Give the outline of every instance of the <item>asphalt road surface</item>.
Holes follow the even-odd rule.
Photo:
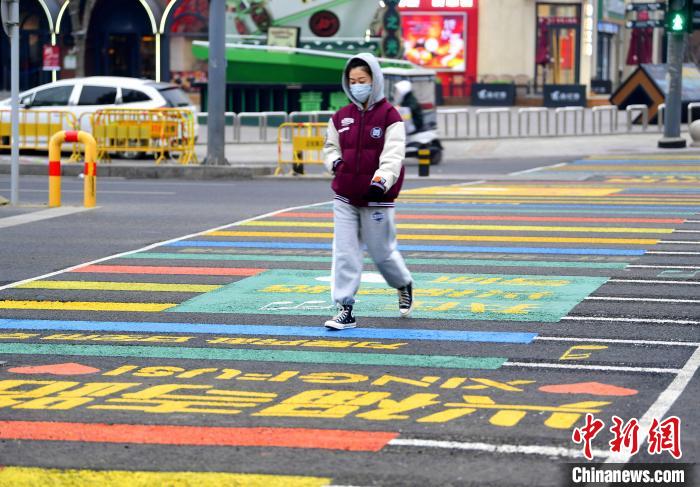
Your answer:
[[[0,208],[0,362],[0,485],[43,485],[55,480],[66,485],[271,485],[400,485],[567,486],[570,464],[697,464],[699,450],[698,404],[700,390],[700,157],[639,156],[581,160],[537,170],[537,164],[518,164],[519,175],[491,180],[410,181],[397,206],[399,243],[414,277],[416,306],[412,319],[399,319],[396,294],[367,262],[356,307],[360,328],[332,333],[320,325],[335,312],[329,299],[332,216],[328,181],[294,179],[215,182],[99,180],[97,209],[80,212],[81,181],[64,181],[64,216],[35,207]],[[22,202],[45,202],[45,178],[23,178]],[[621,420],[621,445],[613,452],[615,416]],[[489,172],[506,174],[513,166],[492,164]],[[2,178],[0,194],[8,195],[9,179]],[[588,436],[592,460],[585,458]]]

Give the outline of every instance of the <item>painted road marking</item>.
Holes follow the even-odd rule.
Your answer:
[[[224,324],[151,322],[115,322],[0,319],[0,329],[70,331],[91,331],[159,333],[238,335],[301,336],[305,337],[342,338],[361,338],[403,340],[417,340],[514,343],[529,344],[536,337],[537,333],[515,332],[493,332],[395,328],[359,328],[344,330],[340,335],[319,326],[242,325]]]
[[[129,274],[152,274],[175,275],[213,275],[236,276],[253,276],[265,270],[258,268],[223,268],[201,267],[169,267],[147,266],[101,265],[86,265],[88,266],[76,268],[70,272],[79,273],[106,273]]]
[[[685,269],[696,270],[700,269],[700,266],[693,266],[671,265],[643,265],[638,264],[634,265],[629,265],[628,268],[639,268],[662,269]]]
[[[452,252],[495,253],[533,254],[600,255],[639,256],[644,254],[646,250],[626,249],[590,248],[511,247],[475,246],[425,245],[399,245],[399,251]],[[294,242],[246,241],[237,242],[225,241],[190,240],[176,242],[164,245],[171,247],[213,247],[249,248],[298,249],[308,249],[331,250],[333,245],[324,243]]]
[[[611,218],[589,217],[558,217],[524,216],[484,215],[453,215],[431,214],[400,214],[395,217],[398,220],[437,220],[460,221],[479,221],[490,220],[495,221],[558,222],[571,223],[575,222],[586,223],[665,223],[672,224],[695,223],[700,223],[700,221],[695,222],[689,221],[679,218]],[[278,218],[325,218],[330,219],[334,216],[332,212],[290,212],[277,215]]]
[[[131,291],[154,292],[172,292],[195,293],[204,293],[218,289],[220,285],[169,284],[157,283],[123,282],[78,281],[45,281],[36,281],[15,287],[18,289],[44,289],[67,290],[90,290],[113,291]]]
[[[128,485],[136,487],[149,485],[172,486],[178,485],[207,486],[285,487],[316,487],[329,486],[331,478],[240,473],[179,471],[181,472],[163,471],[62,469],[5,466],[0,468],[0,484],[19,486],[59,485],[76,487],[103,486],[123,486]]]
[[[411,439],[397,438],[389,441],[388,445],[393,446],[448,449],[459,450],[478,451],[492,453],[518,454],[533,455],[541,455],[549,457],[584,458],[583,449],[571,449],[560,447],[533,445],[518,445],[501,443],[497,444],[491,444],[480,442],[466,442],[446,441],[423,439]],[[607,458],[610,454],[607,450],[602,450],[592,449],[592,453],[597,457]]]
[[[389,432],[377,432],[327,429],[277,428],[256,427],[248,428],[196,426],[119,424],[24,421],[0,421],[0,438],[16,440],[67,441],[109,443],[177,445],[270,447],[302,448],[375,452],[381,450],[392,439],[397,437],[399,433]]]
[[[700,245],[700,241],[694,241],[674,240],[658,240],[659,245],[660,244],[675,244],[696,245]]]
[[[558,369],[581,370],[597,370],[604,371],[627,372],[651,373],[660,374],[678,374],[681,369],[671,368],[632,367],[624,366],[610,366],[594,365],[572,364],[547,363],[539,362],[514,362],[508,361],[502,364],[505,366],[532,368],[551,368]]]
[[[653,420],[664,417],[676,401],[682,394],[700,366],[700,349],[698,347],[674,379],[658,397],[639,421],[639,430],[637,437],[641,444],[645,439],[643,435],[649,431]],[[619,452],[612,454],[605,463],[620,463],[625,464],[631,459],[632,454],[624,449]]]
[[[649,302],[666,303],[679,303],[696,304],[700,304],[700,300],[684,299],[673,299],[659,298],[639,297],[641,298],[633,297],[607,297],[589,296],[583,300],[615,301]]]
[[[21,309],[44,310],[79,311],[144,312],[161,312],[173,307],[177,306],[177,303],[143,303],[121,302],[90,302],[36,301],[8,300],[0,301],[0,309]]]
[[[662,251],[647,251],[648,254],[663,255],[700,255],[700,252],[682,252]]]
[[[539,171],[556,168],[567,165],[569,163],[564,162],[551,165],[537,167],[525,170],[513,172],[509,173],[510,176],[514,176],[526,174]]]
[[[679,284],[692,285],[700,285],[700,281],[678,281],[656,280],[630,279],[609,279],[606,283],[615,283],[626,284],[630,283],[647,284],[670,284],[675,285]]]
[[[638,317],[640,318],[604,317],[578,316],[566,316],[561,318],[564,320],[587,321],[602,321],[617,322],[640,323],[665,324],[690,325],[700,325],[700,321],[690,320],[683,320],[661,319]]]
[[[621,210],[614,213],[659,214],[665,215],[681,213],[692,217],[700,210],[700,206],[679,206],[645,205],[631,202],[626,205],[622,202],[616,201],[614,205],[602,203],[574,204],[550,203],[520,203],[516,202],[504,203],[486,203],[482,201],[477,203],[457,202],[433,203],[429,201],[420,202],[416,200],[408,202],[400,200],[399,204],[400,208],[412,208],[416,209],[435,208],[450,208],[454,211],[472,211],[476,209],[492,212],[496,209],[515,210],[516,213],[522,213],[526,210],[547,211],[558,213],[568,213],[561,210],[593,210],[586,212],[599,214],[603,208],[607,214],[616,210]],[[630,204],[637,207],[633,209]],[[574,211],[578,213],[583,211]],[[621,204],[625,206],[617,206]]]
[[[543,336],[538,336],[533,340],[544,341],[577,342],[589,342],[614,343],[636,345],[649,345],[672,346],[677,346],[700,347],[700,342],[667,341],[649,340],[621,339],[608,339],[600,338],[578,337],[565,337]]]
[[[4,343],[0,345],[0,354],[97,356],[183,359],[210,360],[279,362],[376,366],[393,366],[468,369],[498,369],[507,359],[503,357],[480,357],[363,353],[294,351],[286,350],[256,350],[234,349],[145,346],[82,345]]]
[[[45,279],[91,265],[127,256],[134,253],[145,252],[161,246],[172,244],[181,241],[200,236],[208,232],[231,228],[246,222],[275,216],[280,213],[322,206],[326,206],[332,202],[325,201],[320,203],[303,205],[274,211],[248,219],[241,220],[233,223],[224,225],[203,231],[159,242],[134,250],[115,254],[88,262],[73,266],[49,273],[0,286],[0,291],[38,280]]]
[[[556,322],[607,281],[608,277],[574,276],[542,276],[450,273],[414,273],[413,278],[417,284],[414,291],[414,316],[422,318],[536,321]],[[188,299],[169,311],[173,312],[302,315],[324,316],[336,308],[329,296],[331,275],[325,270],[271,269],[258,275],[226,285],[217,290]],[[362,288],[356,293],[363,306],[373,308],[373,315],[379,317],[393,317],[397,315],[395,290],[388,287],[379,274],[365,274]]]
[[[409,258],[403,257],[408,265],[455,266],[540,267],[556,267],[621,269],[627,267],[626,263],[575,262],[561,261],[525,261],[482,259],[429,259]],[[328,256],[282,255],[250,254],[232,254],[228,255],[204,253],[165,253],[149,252],[131,255],[124,258],[135,259],[154,259],[232,261],[296,262],[331,262],[332,258]],[[371,258],[365,258],[364,262],[368,264],[373,262]]]
[[[400,223],[395,226],[399,229],[430,230],[469,230],[502,231],[558,232],[593,233],[638,233],[661,234],[670,234],[677,230],[671,228],[625,227],[602,227],[582,226],[578,227],[558,226],[512,225],[474,225],[452,224],[406,224]],[[252,227],[286,227],[309,228],[334,228],[334,222],[311,222],[289,221],[273,221],[266,220],[249,222],[241,226]],[[217,232],[218,236],[226,232]]]
[[[96,208],[74,207],[59,207],[25,214],[2,218],[0,218],[0,228],[6,228],[18,225],[35,222],[82,212],[91,210]]]
[[[458,235],[436,234],[427,235],[419,234],[402,234],[398,236],[399,241],[406,240],[456,241],[495,242],[568,243],[591,243],[637,245],[655,245],[663,242],[657,239],[600,238],[543,237],[494,236],[482,235]],[[285,232],[229,231],[208,232],[205,236],[220,237],[261,237],[284,238],[306,238],[333,239],[333,232]]]

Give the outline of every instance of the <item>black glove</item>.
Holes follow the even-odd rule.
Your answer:
[[[369,187],[366,193],[362,198],[368,201],[378,201],[382,200],[385,194],[386,189],[385,185],[385,181],[383,178],[375,177]]]
[[[332,171],[334,174],[337,170],[337,169],[343,161],[341,158],[339,158],[332,162]]]

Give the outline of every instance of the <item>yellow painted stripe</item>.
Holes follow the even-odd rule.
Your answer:
[[[49,301],[32,301],[10,300],[0,301],[0,309],[22,309],[45,310],[82,311],[106,311],[129,312],[161,312],[177,305],[173,303],[136,303],[114,302],[71,302]]]
[[[542,186],[544,187],[530,186],[439,186],[433,187],[415,189],[402,192],[402,194],[417,195],[431,195],[454,194],[474,196],[537,196],[542,194],[545,190],[547,195],[572,197],[576,196],[587,197],[603,197],[620,192],[624,188],[606,187],[597,186],[591,187]]]
[[[669,198],[644,198],[635,195],[613,198],[575,198],[552,197],[545,195],[535,197],[505,196],[482,196],[460,195],[423,196],[402,197],[400,201],[411,200],[442,199],[465,201],[490,201],[527,202],[538,201],[585,204],[595,203],[618,204],[618,203],[635,204],[695,204],[700,203],[700,197]]]
[[[646,171],[650,172],[655,171],[660,171],[677,172],[681,170],[684,171],[700,171],[700,164],[683,165],[682,163],[677,165],[662,165],[656,166],[636,165],[586,165],[564,166],[553,168],[550,170],[559,171],[588,171],[611,170],[636,171]]]
[[[555,237],[527,237],[503,236],[425,235],[409,234],[398,236],[399,240],[422,240],[445,241],[464,241],[527,242],[558,243],[590,243],[613,244],[653,245],[659,242],[655,239],[628,239],[606,238],[577,238]],[[208,236],[229,237],[256,237],[289,238],[312,238],[333,239],[333,233],[291,232],[259,232],[237,231],[216,231],[207,233]]]
[[[220,285],[201,285],[179,284],[151,283],[115,282],[89,281],[45,281],[39,280],[15,287],[19,289],[45,289],[68,290],[90,290],[113,291],[179,292],[205,293],[220,288]]]
[[[638,160],[700,160],[700,156],[686,155],[678,156],[680,155],[636,155],[632,156],[626,155],[604,155],[593,155],[585,159],[588,160],[614,160],[618,159],[625,160],[629,160],[631,159]]]
[[[396,225],[398,229],[427,230],[474,230],[497,231],[523,231],[544,232],[617,233],[634,233],[667,234],[673,233],[674,229],[668,228],[644,228],[622,227],[588,227],[584,226],[578,227],[552,226],[500,225],[477,225],[455,224],[405,224],[401,223]],[[240,226],[271,227],[302,227],[333,228],[334,224],[330,222],[272,221],[253,221],[245,223]]]
[[[331,478],[232,473],[206,472],[160,472],[138,471],[58,469],[19,467],[0,467],[0,485],[19,487],[51,486],[76,487],[91,487],[95,486],[114,487],[128,486],[135,487],[167,486],[172,487],[197,487],[204,486],[217,487],[221,486],[236,487],[317,487],[329,485]]]

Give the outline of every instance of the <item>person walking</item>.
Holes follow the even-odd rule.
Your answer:
[[[357,321],[353,313],[356,294],[360,286],[363,262],[363,242],[376,266],[388,285],[398,290],[398,308],[401,317],[409,317],[413,307],[413,283],[411,274],[397,248],[396,232],[394,220],[394,201],[398,196],[404,179],[405,129],[403,121],[397,110],[388,102],[384,94],[384,79],[378,62],[372,54],[362,53],[351,58],[343,69],[342,86],[351,103],[337,111],[328,122],[324,152],[324,165],[334,176],[331,187],[335,193],[334,204],[334,230],[331,290],[332,298],[338,307],[338,315],[324,323],[327,328],[337,330],[357,327]]]

